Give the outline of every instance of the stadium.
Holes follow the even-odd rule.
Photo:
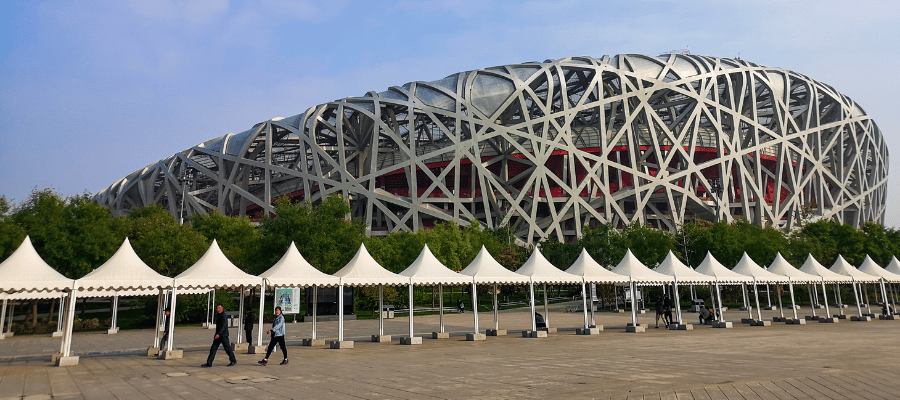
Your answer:
[[[876,124],[857,103],[829,86],[792,71],[759,65],[745,60],[675,53],[657,56],[629,55],[566,58],[458,72],[438,81],[411,83],[315,106],[298,115],[261,122],[244,132],[222,136],[169,156],[132,173],[95,195],[95,200],[122,216],[133,208],[157,203],[174,215],[211,212],[255,218],[274,212],[273,201],[286,196],[295,201],[316,200],[337,193],[350,201],[353,216],[364,219],[372,236],[424,228],[444,220],[489,227],[514,226],[520,239],[528,244],[551,236],[564,241],[579,237],[584,226],[610,223],[618,227],[634,222],[673,231],[683,222],[694,219],[731,221],[737,218],[785,229],[795,228],[803,219],[827,218],[857,226],[867,221],[884,222],[889,151]]]

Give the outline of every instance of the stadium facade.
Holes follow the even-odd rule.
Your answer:
[[[338,193],[351,202],[353,216],[363,218],[373,234],[417,230],[443,220],[468,225],[471,220],[493,229],[515,222],[520,239],[530,243],[551,236],[565,241],[579,236],[584,225],[610,223],[620,227],[635,222],[671,231],[687,219],[744,220],[789,229],[798,225],[801,214],[858,225],[866,221],[883,222],[888,171],[888,149],[876,124],[856,102],[827,85],[790,70],[762,66],[745,60],[671,53],[655,57],[632,54],[598,58],[578,57],[502,66],[458,73],[437,81],[411,83],[319,105],[297,115],[260,122],[244,132],[222,136],[172,155],[124,177],[96,195],[95,200],[121,215],[133,208],[158,203],[174,215],[211,212],[255,217],[273,212],[273,202],[280,197],[313,201]]]

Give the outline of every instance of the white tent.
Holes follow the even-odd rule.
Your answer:
[[[874,283],[878,281],[878,277],[861,272],[854,267],[845,260],[841,255],[839,255],[835,262],[829,270],[837,274],[849,277],[852,281],[852,285],[856,287],[862,283]],[[871,310],[866,291],[865,293],[867,310],[871,315]]]
[[[672,277],[674,284],[675,301],[677,314],[678,324],[683,324],[683,319],[680,306],[680,295],[678,289],[678,283],[685,283],[692,284],[709,283],[714,282],[714,278],[697,272],[693,269],[689,267],[678,259],[670,249],[664,260],[653,270]]]
[[[344,297],[343,292],[343,286],[379,286],[379,291],[379,333],[377,337],[373,336],[373,340],[390,339],[384,335],[383,312],[383,286],[410,285],[409,278],[389,271],[384,268],[374,260],[362,243],[356,254],[342,269],[336,272],[334,276],[340,278],[338,294],[339,322],[339,336],[338,341],[343,343],[343,306]],[[340,348],[340,343],[336,345]]]
[[[27,294],[31,298],[56,298],[67,292],[71,293],[67,302],[65,324],[67,328],[72,326],[72,322],[74,315],[74,280],[67,278],[48,265],[37,253],[28,235],[18,248],[5,260],[0,265],[0,293],[6,294],[7,298],[3,298],[3,307],[0,313],[0,335],[3,335],[3,326],[6,319],[8,300],[17,296],[21,297]],[[61,341],[61,354],[68,361],[68,365],[77,364],[78,357],[71,357],[71,335],[64,335]],[[67,333],[70,329],[64,329]]]
[[[590,309],[590,322],[588,322],[587,315],[587,298],[584,287],[585,283],[624,283],[629,282],[629,277],[617,274],[605,268],[598,263],[589,255],[584,247],[576,260],[565,272],[582,277],[583,293],[583,305],[585,317],[584,329],[595,326],[594,317],[594,308],[592,303]]]
[[[291,242],[290,246],[280,260],[267,270],[258,276],[269,286],[276,287],[313,287],[312,324],[311,339],[315,340],[317,336],[317,323],[318,287],[339,286],[339,278],[320,271],[306,261],[297,249],[295,243]]]
[[[183,289],[240,288],[241,292],[239,310],[239,315],[244,316],[244,303],[243,288],[260,286],[260,308],[257,346],[262,346],[264,288],[262,278],[247,273],[243,271],[228,260],[214,239],[210,246],[203,256],[194,264],[175,278],[175,286],[170,304],[171,314],[175,316],[177,291]],[[169,334],[170,338],[167,342],[167,351],[173,351],[174,318],[170,318]],[[239,323],[237,343],[242,343],[243,327],[243,318],[238,318]]]
[[[144,296],[157,295],[162,298],[164,289],[173,287],[173,279],[160,274],[143,262],[135,252],[130,244],[130,240],[126,238],[118,250],[103,264],[75,282],[75,287],[79,296],[94,297],[113,297],[113,306],[110,333],[118,332],[117,322],[118,300],[120,296]],[[155,330],[153,347],[158,349],[160,338],[159,329]],[[157,318],[157,326],[163,314],[162,302],[158,301]],[[66,334],[71,335],[71,331]]]
[[[708,251],[707,256],[696,269],[697,272],[713,277],[716,290],[717,306],[716,308],[719,320],[723,322],[724,318],[722,311],[723,306],[721,300],[720,284],[739,284],[743,285],[747,283],[752,282],[752,278],[730,270],[716,260],[714,256]]]
[[[563,271],[553,265],[541,254],[539,249],[535,247],[534,251],[527,261],[516,271],[516,273],[529,277],[530,301],[532,324],[532,332],[537,330],[535,315],[534,284],[537,283],[543,284],[544,300],[544,315],[546,327],[550,328],[548,302],[546,288],[546,284],[583,283],[583,279],[578,276]],[[496,312],[496,289],[494,292],[495,314]]]
[[[787,277],[788,281],[791,299],[791,303],[793,312],[793,321],[798,321],[793,287],[793,283],[811,283],[819,281],[820,277],[801,271],[789,263],[779,252],[766,270],[770,272]],[[781,318],[784,318],[783,309],[781,302],[781,296],[778,297]]]
[[[525,284],[529,282],[529,278],[509,270],[502,266],[492,257],[483,245],[482,248],[471,263],[459,273],[473,277],[471,289],[474,319],[474,334],[473,338],[477,338],[480,333],[477,306],[477,294],[476,285],[481,284]],[[495,327],[498,327],[498,319],[495,317]]]
[[[857,270],[863,273],[878,277],[880,282],[883,303],[888,305],[888,292],[885,286],[885,282],[900,282],[900,275],[890,272],[879,266],[873,261],[868,254]],[[893,304],[896,306],[896,298],[894,298]],[[894,312],[889,311],[889,314],[893,314]]]
[[[844,275],[838,274],[826,268],[821,264],[810,254],[800,269],[803,272],[819,277],[819,280],[813,282],[821,282],[824,288],[824,283],[832,283],[836,284],[841,283],[851,283],[856,294],[856,285],[852,283],[852,278]],[[813,317],[815,317],[815,302],[813,298],[814,290],[810,290],[810,298]],[[858,308],[861,316],[861,308],[859,307],[858,296],[856,296]],[[840,255],[839,259],[843,259]]]
[[[900,260],[899,260],[894,256],[889,263],[885,268],[885,270],[894,274],[900,275]]]
[[[413,310],[414,306],[413,301],[413,285],[437,285],[439,288],[439,308],[440,322],[439,333],[444,333],[443,285],[466,285],[472,283],[472,277],[468,276],[462,275],[449,269],[435,257],[426,244],[417,258],[410,266],[399,274],[408,277],[410,285],[409,290],[409,303],[410,315],[409,319],[410,337],[409,344],[420,343],[420,340],[414,340]],[[435,337],[441,336],[436,334]]]
[[[757,322],[762,320],[759,302],[759,298],[757,288],[758,283],[788,283],[789,281],[786,276],[775,274],[766,270],[761,267],[750,258],[745,251],[742,257],[732,270],[733,271],[753,278],[754,294],[757,312]],[[752,314],[748,308],[749,315],[752,320]]]
[[[636,292],[638,284],[647,285],[664,285],[671,281],[672,277],[651,270],[634,256],[630,249],[628,249],[620,262],[611,272],[629,277],[629,284],[631,293],[632,307],[632,325],[637,332],[638,327],[636,307]]]

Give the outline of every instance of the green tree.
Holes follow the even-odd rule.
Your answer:
[[[133,209],[128,215],[129,229],[129,235],[134,250],[143,261],[158,272],[167,276],[174,277],[195,263],[204,253],[212,243],[188,225],[179,225],[175,218],[158,205],[153,204],[147,207]]]
[[[225,216],[214,210],[208,214],[195,214],[191,216],[190,221],[192,227],[210,242],[215,239],[225,255],[230,261],[243,270],[249,272],[257,265],[258,241],[261,236],[258,230],[246,216]]]

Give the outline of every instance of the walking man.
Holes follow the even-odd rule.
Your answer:
[[[207,361],[206,363],[201,365],[201,367],[211,367],[214,360],[220,344],[223,346],[225,351],[229,358],[230,362],[227,366],[231,366],[235,365],[237,361],[230,343],[229,332],[222,304],[217,304],[216,309],[217,314],[215,318],[216,330],[214,338]]]

